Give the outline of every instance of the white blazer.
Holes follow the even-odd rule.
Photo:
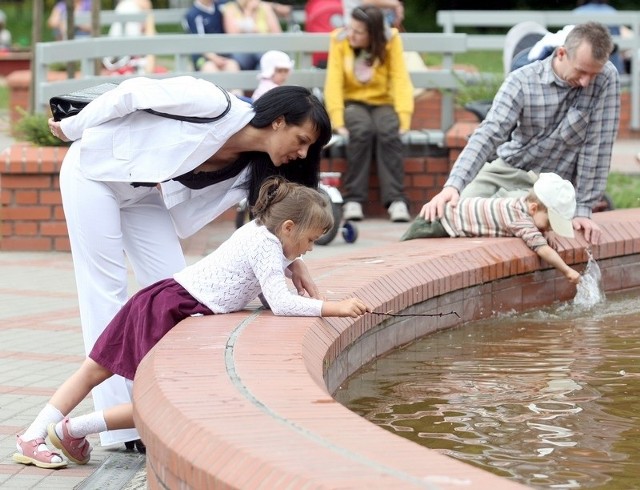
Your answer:
[[[184,238],[194,233],[246,196],[246,192],[237,188],[237,184],[247,178],[247,170],[243,171],[235,178],[198,190],[192,190],[171,179],[191,171],[217,152],[232,135],[248,124],[255,114],[251,105],[231,95],[231,110],[219,120],[211,123],[193,123],[175,120],[151,114],[141,110],[149,108],[171,114],[200,117],[212,117],[221,114],[227,108],[227,98],[219,87],[207,81],[188,76],[181,76],[167,79],[134,78],[123,81],[118,87],[98,97],[78,114],[61,121],[61,129],[70,140],[80,140],[80,167],[86,178],[93,180],[119,182],[162,182],[163,197],[172,217],[178,236]]]

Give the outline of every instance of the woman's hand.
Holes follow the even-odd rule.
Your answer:
[[[63,141],[67,142],[71,141],[64,133],[61,128],[60,122],[57,122],[52,119],[54,118],[49,118],[48,121],[48,125],[50,129],[52,135],[62,140]]]
[[[292,274],[291,279],[296,289],[300,295],[308,294],[308,296],[317,299],[321,299],[319,290],[311,277],[306,265],[302,260],[297,259],[291,263],[288,267]]]

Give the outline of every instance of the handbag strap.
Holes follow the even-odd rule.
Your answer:
[[[153,110],[154,109],[144,109],[144,111],[149,113],[155,115],[171,119],[194,123],[207,123],[216,121],[222,118],[230,111],[231,107],[231,101],[229,93],[223,89],[218,86],[225,96],[227,103],[225,110],[220,114],[216,116],[212,117],[205,117],[187,116],[171,114]]]

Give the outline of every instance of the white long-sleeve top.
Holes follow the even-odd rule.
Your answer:
[[[289,289],[284,271],[293,261],[286,258],[280,240],[263,226],[257,225],[255,221],[251,221],[233,233],[231,237],[205,258],[175,274],[174,279],[180,284],[195,298],[215,313],[226,313],[241,310],[262,292],[273,313],[284,316],[321,316],[322,300],[300,296]]]
[[[178,235],[183,238],[191,235],[246,196],[238,184],[247,178],[246,170],[232,179],[200,189],[190,189],[171,179],[193,170],[218,151],[230,137],[248,124],[256,113],[250,105],[236,97],[230,95],[231,107],[227,114],[215,122],[203,123],[186,122],[150,114],[141,109],[150,108],[163,113],[195,117],[212,117],[220,114],[228,107],[227,94],[213,83],[187,75],[164,79],[155,79],[140,77],[129,79],[94,100],[76,115],[62,120],[60,124],[65,135],[81,147],[79,161],[84,177],[98,181],[162,183],[163,198],[172,218]]]

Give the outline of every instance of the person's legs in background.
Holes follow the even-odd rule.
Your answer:
[[[373,108],[371,113],[376,132],[376,158],[382,203],[388,210],[392,222],[408,222],[410,217],[404,192],[404,170],[403,145],[399,133],[399,120],[393,106],[384,105]]]
[[[344,199],[343,216],[344,220],[359,220],[363,219],[362,203],[367,201],[369,188],[370,165],[371,163],[376,129],[372,118],[371,107],[358,103],[347,103],[345,110],[345,125],[349,132],[349,139],[346,150],[347,162],[347,168],[344,179],[345,194]]]
[[[253,70],[258,69],[261,55],[260,53],[234,53],[229,56],[237,62],[241,70]]]
[[[206,73],[229,72],[239,72],[241,68],[237,61],[227,55],[220,55],[216,53],[208,53],[195,58],[194,65],[197,71]],[[240,97],[244,94],[242,90],[238,89],[230,89],[229,92]]]

